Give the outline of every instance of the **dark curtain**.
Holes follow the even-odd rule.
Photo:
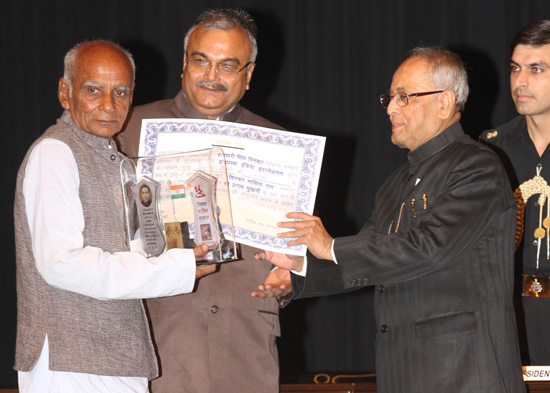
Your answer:
[[[377,98],[387,90],[400,59],[407,50],[420,44],[443,45],[459,53],[467,63],[470,72],[471,92],[463,120],[464,129],[474,138],[484,129],[501,124],[517,114],[508,93],[509,43],[516,32],[529,22],[550,17],[550,2],[546,0],[419,0],[283,0],[273,1],[243,0],[224,1],[116,0],[81,1],[59,0],[50,2],[6,0],[0,3],[0,72],[2,83],[0,127],[4,136],[5,149],[0,158],[3,174],[4,194],[0,195],[3,245],[0,284],[2,322],[0,332],[0,388],[16,387],[16,373],[12,370],[16,319],[15,266],[12,211],[15,174],[29,144],[58,118],[62,111],[57,99],[57,83],[63,71],[63,57],[68,49],[82,40],[101,38],[117,41],[134,53],[138,67],[134,104],[175,96],[180,87],[183,36],[198,14],[208,8],[239,6],[250,11],[259,24],[259,56],[251,87],[243,101],[244,106],[292,131],[327,136],[327,142],[317,201],[317,209],[330,233],[335,236],[354,234],[370,216],[376,189],[390,172],[406,159],[406,152],[391,145],[389,121]],[[296,382],[303,373],[321,371],[373,372],[376,327],[373,319],[372,288],[345,295],[296,301],[280,312],[283,332],[280,342],[281,382]]]

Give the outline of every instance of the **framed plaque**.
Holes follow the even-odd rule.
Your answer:
[[[209,252],[197,261],[198,264],[208,264],[236,260],[237,256],[230,197],[224,153],[220,148],[214,148],[190,152],[146,157],[127,157],[121,163],[121,176],[122,180],[127,232],[130,249],[148,256],[157,256],[170,248],[193,248],[204,243],[208,245]]]

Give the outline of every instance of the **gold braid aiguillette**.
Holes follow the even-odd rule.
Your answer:
[[[544,195],[541,194],[539,198],[539,205],[540,209],[539,216],[539,227],[535,229],[534,234],[535,238],[537,238],[537,252],[536,267],[538,270],[539,266],[539,258],[541,245],[541,241],[545,236],[546,232],[545,231],[542,227],[542,218],[544,201],[545,201]]]
[[[542,223],[546,231],[547,249],[547,260],[550,260],[550,200],[548,204],[547,202],[547,214]]]
[[[539,260],[541,241],[544,238],[550,227],[550,210],[548,211],[547,216],[543,221],[543,207],[545,203],[550,195],[550,188],[545,180],[540,175],[542,168],[540,166],[536,168],[537,174],[531,179],[526,181],[520,185],[514,194],[518,208],[517,218],[518,220],[516,232],[516,250],[520,240],[524,225],[523,218],[526,201],[533,195],[539,195],[538,202],[540,207],[539,218],[539,227],[535,229],[534,236],[537,240],[537,261],[536,268],[539,269]],[[547,236],[547,260],[550,256],[550,249],[549,236]],[[519,220],[521,217],[521,224]],[[543,224],[546,229],[543,228]]]

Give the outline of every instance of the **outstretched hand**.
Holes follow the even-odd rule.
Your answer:
[[[209,265],[197,265],[196,270],[196,274],[195,278],[197,279],[204,276],[212,273],[216,271],[218,267],[218,264],[211,264]],[[209,250],[207,244],[203,243],[193,249],[195,258],[205,255]]]
[[[254,255],[255,259],[266,260],[278,267],[289,270],[301,271],[302,269],[304,258],[303,256],[299,256],[283,254],[264,250],[264,251],[259,252]]]
[[[251,292],[251,296],[264,298],[267,297],[278,297],[286,295],[292,291],[291,279],[289,270],[281,268],[276,268],[269,273],[264,282],[265,283],[258,286],[258,291]]]
[[[295,221],[279,222],[277,227],[293,229],[289,231],[280,233],[276,236],[280,238],[296,238],[288,241],[287,246],[306,245],[311,253],[319,259],[332,260],[332,247],[333,237],[327,232],[322,223],[320,218],[315,216],[300,212],[286,213],[286,217],[292,219],[298,219]]]

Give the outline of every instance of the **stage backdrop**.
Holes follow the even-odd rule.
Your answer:
[[[327,144],[316,208],[333,236],[353,235],[370,216],[376,189],[390,172],[406,159],[406,153],[390,144],[390,123],[377,97],[388,90],[393,72],[405,51],[420,44],[443,45],[459,53],[468,64],[471,84],[471,93],[463,120],[466,131],[475,138],[483,129],[500,124],[516,115],[509,93],[509,42],[520,28],[531,21],[550,17],[550,2],[546,0],[473,0],[451,1],[429,0],[338,0],[217,1],[203,0],[30,1],[5,0],[0,3],[0,73],[2,80],[0,128],[3,133],[4,149],[0,157],[4,191],[0,196],[2,260],[0,267],[0,293],[2,322],[0,328],[0,388],[16,387],[16,373],[12,370],[16,319],[15,266],[12,211],[15,175],[27,148],[62,112],[57,97],[58,80],[63,71],[63,56],[70,47],[83,40],[102,38],[117,41],[134,53],[138,67],[134,103],[139,104],[174,96],[180,88],[183,34],[199,13],[208,8],[239,7],[247,9],[257,20],[259,27],[259,55],[251,87],[242,103],[251,110],[293,131],[327,136]],[[374,372],[374,326],[371,289],[351,294],[293,302],[281,312],[283,331],[279,344],[283,382],[297,381],[301,373],[320,371]]]

